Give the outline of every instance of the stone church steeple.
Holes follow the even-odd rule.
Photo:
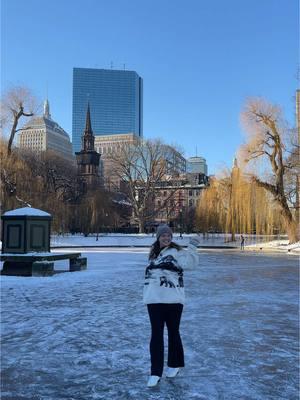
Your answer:
[[[85,187],[91,189],[96,189],[101,184],[101,180],[99,174],[100,154],[94,150],[94,142],[95,138],[93,134],[91,122],[90,111],[90,107],[88,103],[86,118],[86,122],[84,132],[82,136],[82,148],[80,152],[75,152],[76,155],[78,171],[77,173],[80,178],[85,182]]]
[[[88,102],[88,105],[86,117],[86,123],[84,133],[82,137],[82,149],[85,151],[94,151],[94,140],[95,140],[92,129],[91,123],[90,112],[90,107]]]

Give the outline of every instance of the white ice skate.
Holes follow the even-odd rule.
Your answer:
[[[180,368],[173,368],[169,367],[166,373],[166,377],[169,378],[175,378],[178,374],[180,370]]]
[[[160,377],[159,376],[151,375],[149,378],[147,385],[147,387],[153,387],[157,386],[160,381]]]

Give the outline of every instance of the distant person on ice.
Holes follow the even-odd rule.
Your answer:
[[[149,378],[147,386],[152,387],[156,386],[162,377],[164,364],[164,325],[166,324],[168,332],[168,370],[166,374],[167,378],[174,378],[178,373],[180,368],[184,367],[184,353],[179,330],[181,316],[185,299],[184,290],[183,271],[188,267],[193,268],[199,263],[199,256],[197,252],[198,239],[191,238],[187,251],[172,241],[173,234],[171,228],[167,225],[162,225],[158,227],[156,235],[157,239],[153,244],[150,250],[149,259],[149,264],[146,269],[143,297],[144,304],[147,305],[151,326],[150,357],[151,355],[151,374]]]
[[[241,235],[241,250],[244,250],[244,247],[245,239],[243,235]]]

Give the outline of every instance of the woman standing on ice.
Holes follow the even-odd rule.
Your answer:
[[[184,250],[178,245],[172,241],[173,234],[171,228],[167,225],[162,225],[158,227],[156,235],[157,239],[153,244],[150,251],[149,258],[150,263],[146,269],[143,298],[144,302],[147,306],[150,319],[152,332],[150,344],[151,366],[151,375],[149,378],[147,386],[152,387],[156,386],[159,382],[163,372],[164,356],[164,340],[163,333],[165,324],[167,325],[168,333],[168,370],[166,376],[171,379],[176,376],[181,368],[184,367],[184,353],[179,330],[181,316],[185,297],[184,294],[183,271],[188,267],[192,268],[198,264],[199,256],[196,251],[197,247],[199,243],[197,239],[191,239],[187,250]]]

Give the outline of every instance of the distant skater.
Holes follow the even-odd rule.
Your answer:
[[[199,256],[197,252],[197,247],[199,243],[197,239],[191,238],[187,250],[182,249],[181,247],[172,241],[173,234],[171,228],[167,225],[162,225],[157,228],[156,240],[151,247],[149,257],[149,264],[146,268],[143,301],[147,306],[151,327],[150,355],[151,361],[151,374],[148,381],[147,387],[155,387],[159,382],[163,374],[164,362],[164,327],[166,323],[168,334],[168,369],[166,375],[167,378],[174,378],[184,365],[184,352],[181,340],[179,329],[185,296],[184,291],[183,273],[186,268],[193,268],[199,263]]]
[[[241,242],[240,247],[241,245],[241,250],[244,250],[244,247],[245,239],[243,235],[241,235]]]

